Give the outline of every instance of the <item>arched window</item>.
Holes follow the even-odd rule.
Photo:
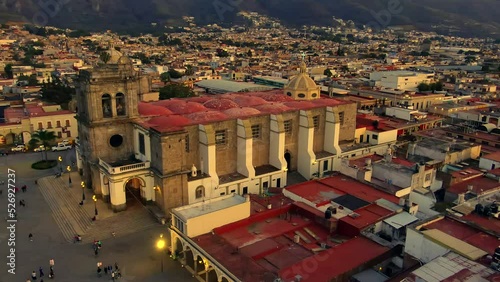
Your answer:
[[[199,199],[204,197],[205,193],[205,187],[203,186],[198,186],[195,191],[195,195],[196,199]]]
[[[108,117],[112,117],[111,102],[111,96],[108,94],[104,94],[102,97],[102,105],[103,117],[108,118]]]
[[[118,116],[121,116],[126,115],[125,106],[125,97],[123,93],[117,93],[116,96],[116,111]]]

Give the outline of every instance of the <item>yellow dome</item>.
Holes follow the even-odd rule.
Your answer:
[[[285,86],[286,89],[293,90],[304,90],[315,89],[318,87],[317,86],[313,79],[311,79],[308,75],[304,73],[300,73],[292,78],[290,82]]]
[[[124,64],[128,65],[133,63],[132,62],[129,57],[125,56],[122,56],[118,59],[117,63],[120,64]]]

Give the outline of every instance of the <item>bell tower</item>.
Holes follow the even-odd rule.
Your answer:
[[[109,164],[130,159],[134,154],[134,122],[140,118],[138,110],[139,98],[141,94],[151,92],[151,84],[149,76],[143,76],[134,70],[131,60],[111,47],[107,53],[106,59],[93,69],[88,71],[81,71],[77,83],[76,99],[77,103],[77,116],[79,135],[79,145],[76,150],[83,167],[83,175],[88,187],[94,188],[95,193],[99,195],[101,181],[99,171],[100,159]]]

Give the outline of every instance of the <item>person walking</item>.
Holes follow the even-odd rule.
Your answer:
[[[113,270],[111,274],[112,281],[115,281],[115,273]]]
[[[97,276],[100,277],[102,276],[101,271],[103,270],[99,267],[97,267]]]
[[[37,275],[35,271],[33,271],[31,275],[33,281],[35,281],[37,279]]]
[[[29,239],[32,243],[33,239],[33,234],[31,233],[29,233]]]
[[[104,272],[106,276],[108,273],[108,267],[106,267],[108,266],[104,267]]]
[[[51,267],[50,265],[49,278],[53,279],[54,277],[54,273],[52,265]]]
[[[40,265],[39,270],[39,276],[40,278],[44,277],[44,273],[42,268]]]
[[[25,185],[23,185],[22,188],[21,188],[23,193],[26,192],[27,188],[27,186]]]

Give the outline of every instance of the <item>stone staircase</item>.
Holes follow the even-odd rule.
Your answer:
[[[74,192],[69,189],[75,189],[64,186],[64,181],[60,178],[46,177],[39,180],[38,183],[39,188],[42,194],[52,211],[55,220],[61,230],[64,237],[68,242],[72,242],[75,234],[85,234],[87,230],[91,228],[93,224],[91,219],[92,215],[88,214],[79,204],[81,199],[77,199]]]

